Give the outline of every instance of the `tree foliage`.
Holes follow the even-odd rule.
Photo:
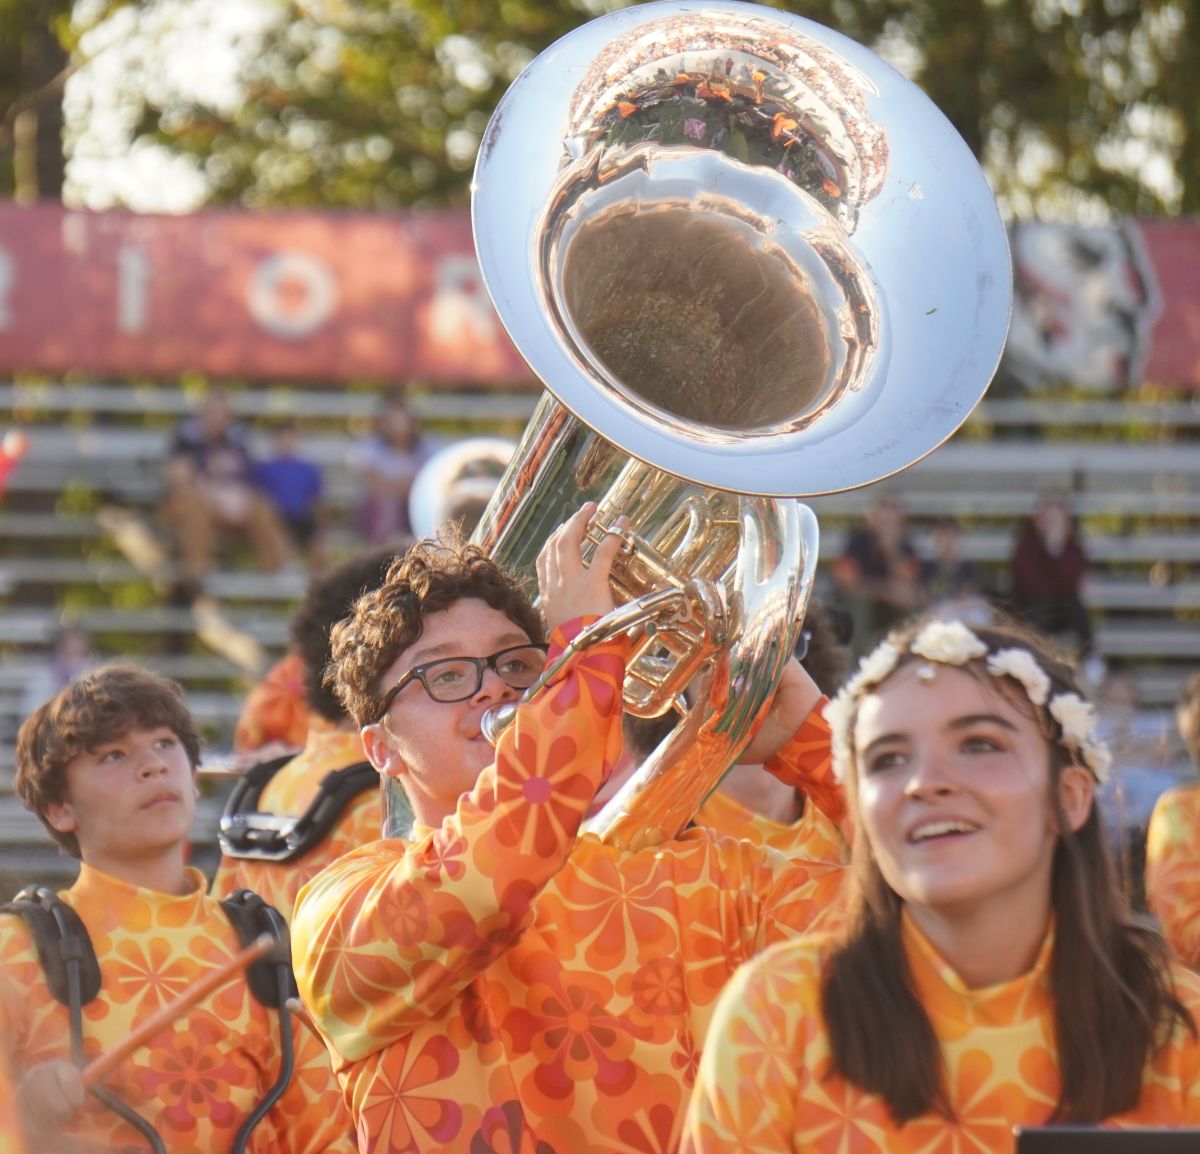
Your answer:
[[[563,33],[623,0],[278,0],[278,16],[244,69],[244,100],[226,110],[142,93],[136,136],[191,158],[207,177],[211,202],[255,205],[337,205],[367,208],[465,203],[475,150],[492,108],[526,62]],[[940,106],[982,162],[1010,215],[1096,217],[1107,211],[1144,215],[1200,210],[1200,5],[1187,0],[794,0],[775,4],[834,27],[873,47],[907,73]],[[0,9],[22,6],[22,0],[0,0]]]
[[[78,42],[87,25],[72,22],[76,0],[0,0],[0,195],[23,201],[57,198],[61,193],[64,178],[63,95],[68,77],[82,61]],[[91,24],[105,20],[128,0],[103,0],[92,4]]]

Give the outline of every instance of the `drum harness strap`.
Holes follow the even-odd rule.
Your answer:
[[[259,799],[267,784],[294,756],[289,754],[251,767],[240,776],[226,803],[219,825],[218,838],[223,855],[235,859],[285,863],[303,857],[325,838],[351,802],[369,789],[378,788],[380,779],[377,771],[366,760],[326,774],[305,812],[298,817],[286,817],[263,812],[258,809]]]
[[[58,894],[46,886],[27,886],[0,910],[17,914],[26,921],[34,937],[47,985],[55,999],[68,1007],[72,1058],[81,1069],[85,1064],[83,1044],[83,1007],[99,995],[101,987],[100,969],[88,931],[79,916]],[[250,967],[245,978],[253,996],[266,1007],[279,1011],[281,1064],[280,1076],[240,1127],[230,1154],[243,1154],[252,1131],[284,1092],[294,1072],[293,1026],[287,1002],[298,994],[291,966],[289,933],[283,916],[254,893],[245,889],[236,891],[220,903],[243,946],[248,946],[265,933],[275,941],[275,948]],[[168,1154],[165,1144],[152,1123],[101,1085],[89,1089],[98,1100],[145,1136],[155,1154]]]

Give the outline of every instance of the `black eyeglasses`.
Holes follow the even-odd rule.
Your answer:
[[[470,657],[455,657],[435,660],[412,668],[383,696],[380,718],[384,716],[401,690],[413,680],[419,681],[430,698],[438,703],[451,703],[467,699],[480,690],[485,670],[492,669],[510,689],[528,689],[543,672],[546,664],[547,645],[531,643],[507,648],[484,658]]]

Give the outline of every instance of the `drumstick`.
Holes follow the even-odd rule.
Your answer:
[[[90,1088],[109,1074],[123,1061],[163,1029],[179,1018],[209,994],[229,982],[254,963],[271,951],[276,941],[270,934],[263,934],[220,967],[210,971],[201,978],[187,991],[161,1008],[114,1047],[91,1061],[82,1070],[84,1088]]]

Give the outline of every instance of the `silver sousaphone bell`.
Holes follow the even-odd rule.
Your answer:
[[[774,692],[801,625],[817,562],[816,518],[794,498],[852,489],[894,474],[928,454],[960,426],[990,383],[1003,348],[1012,300],[1006,232],[979,166],[949,122],[919,90],[866,48],[807,19],[747,4],[668,1],[616,11],[576,29],[534,59],[500,101],[479,147],[472,224],[488,293],[515,346],[548,389],[475,535],[481,545],[534,587],[533,561],[549,533],[587,499],[598,500],[593,539],[624,513],[633,523],[612,581],[619,611],[588,636],[631,630],[639,636],[624,686],[625,709],[645,718],[678,711],[676,728],[588,827],[618,846],[637,847],[675,836],[745,746]]]

